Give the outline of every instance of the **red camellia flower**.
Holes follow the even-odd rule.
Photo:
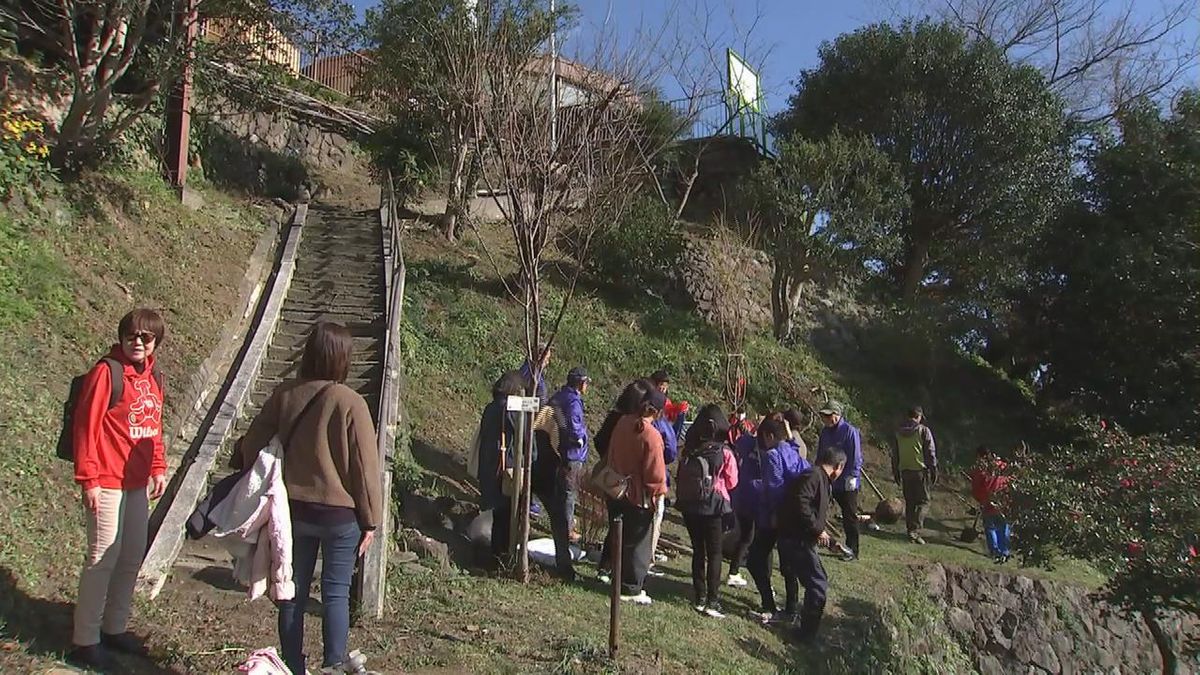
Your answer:
[[[1141,554],[1144,550],[1144,545],[1140,542],[1136,541],[1126,542],[1126,553],[1131,556],[1135,556]]]
[[[1119,481],[1122,488],[1128,489],[1133,487],[1134,483],[1135,482],[1131,479],[1126,478]]]

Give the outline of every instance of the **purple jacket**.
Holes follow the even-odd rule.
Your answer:
[[[820,433],[818,443],[818,454],[827,447],[837,447],[843,450],[847,457],[844,473],[833,483],[832,488],[834,492],[846,492],[848,480],[853,479],[856,490],[860,479],[862,463],[861,439],[859,430],[843,418],[836,426],[823,428]]]
[[[577,462],[585,462],[588,454],[588,433],[584,416],[584,409],[582,397],[576,387],[564,386],[550,399],[549,404],[560,412],[562,425],[559,429],[559,447],[564,454],[566,461]]]
[[[676,461],[678,454],[678,439],[673,426],[670,422],[663,417],[658,417],[652,424],[662,437],[663,441],[663,448],[664,464],[668,466]],[[668,487],[671,483],[670,474],[668,470],[667,475],[667,481]]]

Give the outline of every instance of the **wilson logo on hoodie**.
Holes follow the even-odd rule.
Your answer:
[[[131,403],[128,417],[129,427],[129,435],[131,439],[153,438],[159,434],[161,428],[162,406],[161,398],[152,391],[151,381],[143,379],[133,383],[136,393],[134,401]]]

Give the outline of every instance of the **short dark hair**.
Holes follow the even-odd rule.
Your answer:
[[[525,378],[519,370],[513,370],[503,373],[495,382],[492,389],[493,398],[504,396],[519,396],[524,393],[525,383]]]
[[[685,433],[684,450],[693,450],[709,442],[726,440],[730,424],[722,409],[717,404],[709,404],[700,409],[695,420]]]
[[[773,418],[765,419],[758,428],[758,436],[769,435],[777,439],[784,440],[787,438],[786,430],[782,422]]]
[[[831,446],[823,449],[818,453],[816,460],[816,465],[833,467],[842,466],[847,462],[847,456],[844,450],[835,446]]]
[[[657,385],[664,383],[670,383],[671,379],[668,373],[665,369],[659,369],[650,376],[650,381]]]
[[[165,321],[157,311],[147,308],[139,308],[128,312],[118,323],[118,341],[122,341],[130,335],[136,332],[147,331],[155,335],[155,344],[160,347],[165,337]]]
[[[301,378],[345,382],[348,376],[353,350],[353,340],[349,331],[344,325],[332,322],[319,322],[313,328],[306,342],[299,372]]]
[[[803,419],[800,411],[794,408],[790,408],[783,412],[784,419],[791,426],[793,431],[800,431],[800,429],[803,425]]]

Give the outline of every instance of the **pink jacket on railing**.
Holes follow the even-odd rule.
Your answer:
[[[277,437],[260,451],[253,465],[222,501],[213,506],[209,517],[216,525],[209,535],[219,538],[234,557],[234,579],[248,587],[249,599],[254,600],[270,591],[270,597],[277,601],[294,599],[295,594],[292,559],[292,532],[287,492],[282,475],[281,446]]]

